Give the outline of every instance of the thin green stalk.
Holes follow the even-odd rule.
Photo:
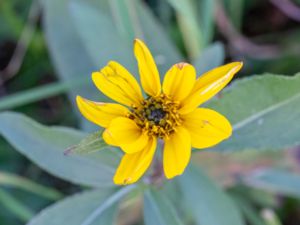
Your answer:
[[[21,106],[38,101],[54,96],[64,93],[72,88],[81,86],[88,81],[85,80],[87,79],[79,79],[68,83],[64,83],[60,82],[46,85],[30,89],[30,90],[23,91],[1,98],[0,103],[0,111],[2,110],[6,110],[14,108]]]
[[[282,225],[282,223],[280,221],[278,217],[273,210],[269,209],[264,209],[262,212],[262,216],[264,220],[267,225]]]
[[[12,174],[1,171],[0,172],[0,186],[5,186],[9,187],[18,188],[35,194],[51,200],[57,200],[63,197],[63,195],[59,192],[58,191],[48,187],[35,183],[32,181],[28,179]]]
[[[82,225],[90,225],[94,222],[96,218],[100,216],[106,209],[110,207],[117,202],[126,195],[138,187],[137,185],[131,185],[123,188],[116,192],[110,197],[101,205],[92,212],[81,224]]]
[[[139,4],[143,4],[144,3],[140,3],[136,2],[139,0],[125,0],[125,4],[127,5],[128,11],[130,18],[131,24],[132,24],[135,36],[136,37],[143,39],[145,38],[144,35],[144,33],[140,22],[139,17],[137,12]]]
[[[0,189],[0,204],[2,205],[12,213],[18,217],[18,218],[24,222],[26,222],[31,219],[34,215],[34,212],[32,211],[25,205],[15,198],[10,194],[2,189]]]
[[[196,14],[194,2],[191,0],[180,1],[176,0],[168,0],[168,1],[176,11],[176,15],[179,27],[180,28],[184,43],[190,58],[192,60],[196,59],[200,54],[202,49],[204,46],[204,41],[202,35],[202,33],[199,27],[200,27],[198,23]]]

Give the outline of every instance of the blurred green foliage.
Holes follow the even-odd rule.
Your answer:
[[[80,117],[74,105],[75,95],[79,94],[92,99],[105,100],[91,84],[89,73],[105,65],[110,60],[117,60],[137,75],[136,65],[132,53],[132,39],[136,37],[144,39],[154,53],[161,75],[174,63],[184,60],[194,64],[199,75],[227,61],[242,60],[245,66],[238,78],[248,76],[234,84],[219,96],[222,102],[218,98],[206,104],[225,114],[236,126],[237,131],[231,140],[213,150],[282,150],[299,145],[299,75],[289,78],[269,74],[280,74],[290,76],[300,71],[299,59],[300,55],[300,22],[292,19],[269,1],[247,0],[189,0],[185,1],[167,0],[51,0],[31,1],[11,0],[0,2],[0,110],[13,110],[20,113],[0,113],[0,120],[0,183],[0,224],[19,225],[28,221],[42,209],[64,197],[89,187],[101,187],[101,190],[87,191],[65,199],[47,208],[44,214],[39,214],[31,224],[60,224],[68,218],[74,218],[72,224],[83,224],[87,217],[103,206],[96,218],[102,218],[98,224],[112,224],[117,210],[117,203],[131,190],[110,188],[112,175],[119,159],[119,152],[99,143],[84,139],[81,145],[88,143],[93,150],[96,146],[100,151],[85,156],[79,155],[63,156],[63,151],[68,147],[76,145],[86,135],[85,131],[94,131],[95,127]],[[138,203],[144,198],[145,225],[191,224],[212,225],[237,225],[242,224],[267,225],[278,219],[285,225],[299,224],[300,218],[293,213],[300,210],[299,195],[299,176],[287,170],[299,171],[299,150],[295,149],[294,163],[285,168],[277,168],[280,163],[274,158],[261,167],[271,167],[271,170],[260,169],[258,174],[255,167],[245,173],[229,174],[234,181],[229,188],[222,190],[202,171],[191,167],[184,176],[161,188],[152,188],[141,194],[143,187],[122,202],[120,216],[125,222],[124,209],[129,204],[130,214],[142,205]],[[22,37],[30,23],[30,10],[37,5],[39,9],[32,17],[36,19],[26,52]],[[16,72],[4,71],[13,59],[22,65]],[[13,57],[19,42],[26,57]],[[300,1],[294,0],[295,10],[300,10]],[[56,128],[40,125],[35,120],[47,125],[60,125]],[[141,212],[134,223],[141,224]],[[263,74],[252,79],[254,74]],[[284,160],[291,160],[287,155]],[[216,171],[220,165],[215,164]],[[69,129],[61,126],[74,127]]]

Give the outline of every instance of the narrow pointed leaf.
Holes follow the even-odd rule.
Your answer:
[[[179,26],[182,34],[184,43],[188,53],[191,58],[194,59],[198,57],[200,55],[201,51],[205,45],[205,41],[203,35],[203,31],[200,27],[198,21],[197,15],[197,11],[195,10],[195,6],[192,1],[188,0],[185,1],[169,0],[168,1],[172,6],[175,9],[178,23]]]
[[[21,202],[12,195],[9,193],[1,189],[0,190],[0,204],[6,208],[9,212],[13,214],[19,219],[24,222],[26,222],[33,217],[34,213],[30,208]]]
[[[243,178],[243,181],[248,185],[252,187],[258,188],[276,193],[278,193],[298,198],[300,198],[300,175],[292,173],[291,172],[272,169],[270,169],[266,170],[258,171]]]
[[[56,200],[62,197],[63,195],[59,192],[56,190],[36,183],[26,178],[21,177],[17,175],[1,171],[0,172],[0,186],[16,188],[30,192],[48,199],[52,200]]]

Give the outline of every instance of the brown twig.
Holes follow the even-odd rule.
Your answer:
[[[284,14],[291,19],[296,20],[294,21],[300,22],[300,7],[299,7],[294,3],[289,0],[270,0],[271,3],[276,7]]]
[[[33,0],[30,9],[28,16],[27,22],[24,28],[18,41],[12,57],[6,68],[1,71],[0,72],[0,85],[2,85],[8,80],[14,77],[18,72],[22,64],[29,45],[33,37],[36,28],[36,24],[37,24],[40,12],[40,6],[38,1],[37,0]]]
[[[237,31],[229,19],[222,4],[218,3],[216,6],[215,14],[216,20],[216,24],[221,34],[227,39],[229,43],[232,48],[247,56],[263,59],[267,58],[271,58],[278,57],[280,50],[278,46],[272,45],[259,45],[255,43],[254,43],[246,37]]]

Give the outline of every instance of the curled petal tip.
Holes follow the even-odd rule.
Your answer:
[[[239,65],[237,65],[239,68],[240,70],[243,66],[243,62],[241,61],[235,62]]]
[[[141,39],[137,38],[135,38],[134,40],[134,44],[136,42],[141,42]]]
[[[76,97],[76,102],[78,106],[80,103],[84,101],[84,98],[78,95]]]
[[[186,66],[190,64],[183,62],[181,62],[174,65],[176,66],[181,70]]]

